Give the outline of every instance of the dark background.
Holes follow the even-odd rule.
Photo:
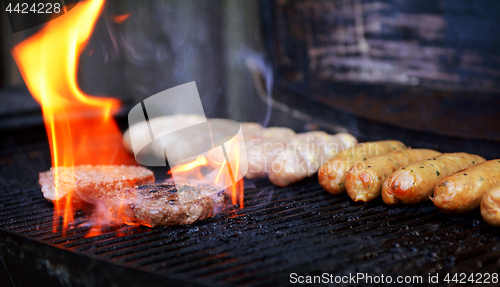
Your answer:
[[[332,132],[349,131],[362,140],[394,138],[403,140],[414,146],[440,148],[444,151],[474,151],[474,146],[486,156],[500,156],[500,152],[494,148],[500,141],[499,109],[500,67],[500,1],[443,0],[439,1],[359,0],[321,1],[126,1],[109,0],[80,59],[78,77],[80,86],[87,94],[116,97],[123,101],[125,115],[133,104],[160,91],[195,80],[208,117],[227,117],[242,121],[256,121],[266,125],[286,125],[298,130],[322,129]],[[41,123],[39,106],[31,98],[9,52],[11,47],[33,33],[38,27],[13,34],[5,13],[0,13],[2,29],[0,92],[0,127],[5,128]],[[122,25],[113,21],[114,16],[133,13]]]
[[[453,137],[500,140],[499,112],[500,64],[500,1],[393,1],[354,1],[277,1],[266,6],[266,10],[274,10],[273,17],[267,17],[269,26],[274,28],[266,32],[268,48],[272,53],[275,65],[277,88],[292,94],[301,94],[311,101],[364,118],[398,127]],[[278,99],[286,92],[276,93]]]

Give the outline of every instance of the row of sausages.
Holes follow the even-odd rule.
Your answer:
[[[487,161],[483,158],[477,155],[465,153],[442,153],[427,149],[408,149],[402,142],[389,140],[376,142],[362,143],[342,151],[322,165],[318,172],[319,183],[328,192],[336,195],[347,193],[353,201],[368,202],[380,197],[387,205],[408,204],[415,204],[431,200],[438,209],[447,214],[456,214],[468,212],[481,206],[481,213],[486,222],[494,226],[500,226],[500,159]]]

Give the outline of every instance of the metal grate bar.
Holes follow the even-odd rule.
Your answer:
[[[44,171],[50,158],[46,145],[41,146],[28,139],[24,145],[22,139],[15,149],[0,150],[0,158],[11,157],[0,178],[0,190],[2,197],[0,204],[0,224],[1,228],[80,254],[144,272],[145,276],[154,274],[167,278],[176,278],[207,285],[227,285],[264,286],[283,285],[290,272],[300,272],[304,275],[326,272],[341,274],[359,271],[376,273],[382,271],[394,274],[422,274],[445,270],[468,271],[499,270],[500,263],[497,259],[500,252],[499,232],[483,223],[479,215],[449,216],[441,214],[431,203],[417,206],[386,207],[381,200],[366,204],[355,204],[346,196],[332,196],[326,193],[313,178],[286,188],[273,187],[267,179],[245,183],[245,208],[241,210],[229,207],[213,218],[193,225],[165,228],[150,228],[134,226],[112,226],[104,228],[99,236],[87,237],[90,227],[85,225],[90,218],[88,213],[75,211],[78,223],[63,235],[61,219],[53,219],[53,205],[44,199],[37,184],[38,172]],[[41,155],[35,159],[25,156],[35,149]],[[57,231],[52,233],[54,222]]]

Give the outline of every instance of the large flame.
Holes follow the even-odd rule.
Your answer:
[[[120,104],[117,99],[93,97],[82,92],[78,86],[77,79],[77,73],[78,59],[90,36],[105,1],[100,0],[80,1],[77,6],[64,15],[49,22],[37,33],[14,47],[12,53],[27,86],[34,97],[41,104],[51,150],[52,163],[53,167],[87,164],[117,164],[128,163],[129,157],[121,147],[121,135],[112,117],[113,113],[119,108]],[[71,204],[72,200],[70,193],[68,196],[55,201],[55,210],[54,215],[56,219],[63,215],[63,231],[67,228],[69,222],[73,220]],[[57,169],[55,169],[55,182],[57,183]],[[59,189],[56,185],[56,199]]]
[[[133,158],[128,155],[121,145],[121,134],[111,115],[120,107],[119,101],[111,98],[94,97],[86,94],[78,87],[77,78],[78,59],[90,36],[103,7],[105,0],[80,1],[80,3],[66,14],[49,22],[37,33],[19,44],[12,49],[12,54],[31,93],[41,105],[51,150],[52,164],[54,171],[56,194],[54,204],[54,232],[60,216],[63,218],[62,234],[74,220],[72,201],[73,193],[67,192],[65,197],[59,197],[58,176],[57,167],[89,164],[93,165],[126,164],[134,163]],[[243,207],[243,181],[236,182],[228,176],[225,170],[230,165],[238,173],[238,159],[230,164],[222,162],[215,169],[215,176],[207,181],[207,176],[200,173],[200,168],[207,166],[214,168],[214,163],[208,161],[206,157],[200,156],[194,162],[178,167],[177,172],[185,172],[191,179],[194,172],[201,181],[232,186],[231,190],[233,203]],[[107,222],[104,218],[108,213],[101,211],[103,219],[97,210],[97,224],[88,235],[99,234],[100,222]],[[116,219],[128,224],[134,224],[125,217]],[[239,157],[238,151],[234,150],[235,156]],[[118,19],[123,22],[127,17]],[[75,178],[68,175],[68,180]],[[118,218],[121,213],[118,209]]]

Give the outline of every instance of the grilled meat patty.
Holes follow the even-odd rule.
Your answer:
[[[138,223],[149,226],[161,226],[184,225],[191,224],[197,221],[205,219],[211,216],[214,210],[221,208],[228,201],[228,195],[209,184],[175,184],[166,183],[162,184],[153,184],[141,185],[127,191],[132,197],[132,201],[127,202],[126,206],[129,216],[133,216]]]
[[[66,197],[68,193],[74,191],[72,194],[72,201],[77,202],[83,200],[99,198],[107,193],[141,184],[154,183],[155,180],[153,172],[143,167],[137,166],[113,165],[80,165],[82,166],[52,168],[48,171],[39,174],[39,182],[43,194],[46,199],[52,201],[60,200]],[[58,187],[57,193],[55,187],[56,183]]]
[[[72,193],[72,202],[77,203],[87,202],[97,205],[104,205],[112,218],[117,218],[127,223],[138,223],[149,226],[166,226],[191,224],[197,221],[210,217],[212,213],[227,202],[228,198],[227,194],[213,186],[208,184],[179,184],[175,185],[171,183],[154,184],[155,179],[152,171],[142,167],[130,166],[94,166],[87,165],[72,167],[59,167],[56,174],[54,169],[41,173],[39,181],[44,197],[50,201],[65,199],[68,194]],[[59,188],[55,191],[55,182]]]

